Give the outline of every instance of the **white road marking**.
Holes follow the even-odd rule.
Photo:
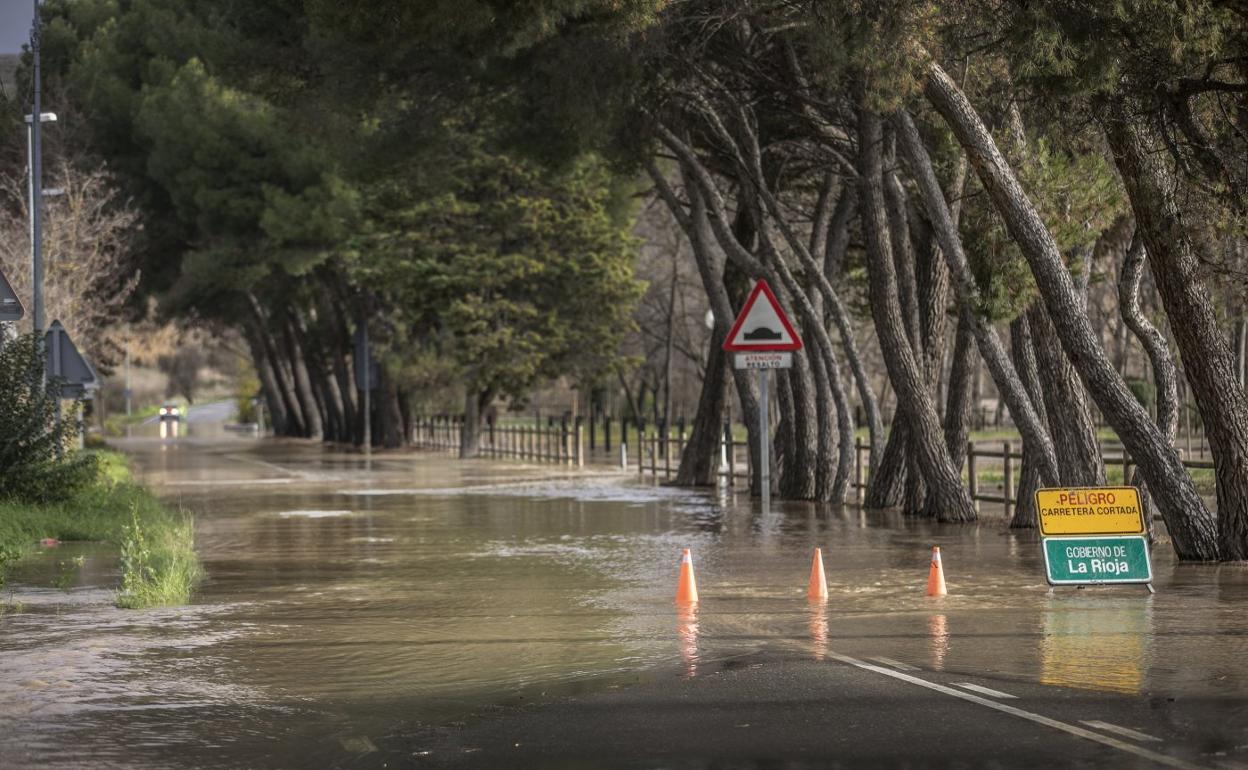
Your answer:
[[[1142,742],[1161,742],[1161,739],[1155,737],[1129,728],[1123,727],[1097,720],[1083,720],[1082,724],[1086,725],[1093,728],[1113,733]]]
[[[957,683],[957,686],[976,692],[993,697],[1005,699],[1016,699],[1017,696],[997,690],[972,683]]]
[[[889,658],[881,656],[874,656],[869,659],[878,662],[896,669],[908,671],[915,671],[919,670],[917,667]]]
[[[887,676],[948,695],[966,701],[1087,739],[1160,764],[1185,770],[1207,770],[1200,766],[1080,727],[950,687],[925,680],[919,677],[872,664],[828,650],[828,657],[848,665]]]

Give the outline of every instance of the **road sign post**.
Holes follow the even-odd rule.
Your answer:
[[[792,367],[792,352],[801,349],[802,343],[766,281],[761,278],[755,285],[722,345],[724,350],[735,353],[734,362],[736,369],[757,369],[759,378],[759,478],[763,510],[769,511],[770,498],[769,370]]]
[[[1152,577],[1145,523],[1137,489],[1130,487],[1074,487],[1036,490],[1035,498],[1042,536],[1047,578],[1050,585],[1069,585],[1143,583],[1152,591]]]

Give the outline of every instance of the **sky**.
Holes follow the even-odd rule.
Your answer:
[[[29,42],[29,35],[33,13],[33,0],[0,0],[0,54],[20,53],[23,44]]]

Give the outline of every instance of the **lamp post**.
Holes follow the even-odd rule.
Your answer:
[[[36,123],[31,115],[25,115],[27,127],[29,215],[32,261],[33,324],[36,333],[43,331],[44,313],[42,291],[43,274],[42,255],[42,224],[41,220],[42,202],[45,192],[42,188],[40,151],[41,141],[39,124],[57,122],[56,113],[39,113],[41,119]],[[39,100],[37,85],[35,101]]]
[[[28,128],[28,155],[30,178],[30,202],[32,257],[33,328],[37,335],[43,333],[44,315],[42,290],[43,270],[41,255],[41,207],[43,195],[41,173],[41,124],[45,122],[55,122],[56,114],[42,112],[40,47],[41,35],[40,0],[33,0],[34,10],[31,38],[31,49],[33,62],[33,101],[31,114],[26,117]]]

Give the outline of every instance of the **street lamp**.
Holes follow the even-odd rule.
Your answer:
[[[32,256],[33,327],[36,335],[43,330],[44,314],[42,288],[43,283],[41,208],[42,198],[46,196],[42,190],[40,132],[32,114],[24,116],[27,125],[28,165],[28,181],[31,249]],[[56,113],[40,112],[38,124],[57,122]],[[36,85],[36,102],[40,93]],[[58,192],[50,189],[49,193]]]

